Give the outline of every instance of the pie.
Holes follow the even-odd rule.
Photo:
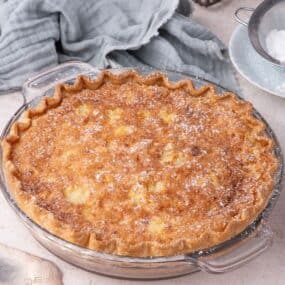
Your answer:
[[[213,85],[206,85],[196,89],[189,79],[171,83],[164,74],[157,72],[144,77],[132,69],[117,75],[104,70],[95,80],[80,75],[73,85],[57,84],[53,97],[44,97],[37,107],[25,111],[22,118],[12,126],[9,134],[2,142],[4,157],[5,176],[14,198],[21,209],[38,224],[53,234],[65,240],[97,251],[119,255],[140,257],[173,255],[200,250],[219,244],[237,235],[256,219],[268,202],[274,187],[274,179],[279,163],[273,151],[274,143],[266,134],[264,123],[254,116],[251,104],[241,100],[231,93],[217,94]]]

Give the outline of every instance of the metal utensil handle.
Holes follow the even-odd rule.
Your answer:
[[[240,17],[240,12],[243,11],[248,11],[252,12],[256,9],[248,7],[247,7],[241,7],[239,8],[235,11],[234,16],[236,20],[236,21],[245,26],[248,26],[248,22],[247,22]]]
[[[235,269],[241,266],[250,261],[263,252],[272,245],[274,235],[271,229],[267,224],[261,223],[251,236],[236,247],[231,250],[225,252],[217,253],[214,257],[211,255],[198,257],[195,261],[195,258],[189,258],[189,262],[193,265],[193,262],[204,271],[211,273],[224,273]]]
[[[75,78],[77,75],[82,74],[94,73],[99,72],[99,70],[86,63],[71,61],[43,71],[25,81],[23,85],[22,93],[24,98],[25,103],[28,102],[36,97],[44,94],[48,90],[52,88],[57,83],[64,82]]]

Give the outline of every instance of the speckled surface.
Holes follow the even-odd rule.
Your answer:
[[[201,272],[186,276],[169,280],[148,282],[155,285],[166,284],[182,285],[186,284],[237,285],[249,284],[252,285],[266,285],[270,284],[279,285],[285,284],[285,224],[284,220],[285,214],[285,193],[282,193],[278,202],[270,218],[270,223],[276,235],[272,248],[245,266],[233,272],[220,275],[211,275],[207,273]],[[76,268],[55,257],[37,243],[25,228],[18,220],[16,216],[7,204],[2,195],[0,195],[0,205],[1,209],[0,222],[0,242],[7,244],[46,258],[55,262],[60,268],[64,275],[64,284],[69,285],[93,285],[102,284],[106,285],[111,284],[120,285],[143,284],[142,282],[119,280],[101,276]],[[252,102],[270,124],[275,132],[283,149],[285,149],[285,118],[284,114],[285,106],[285,99],[274,96],[258,89],[244,79],[237,75],[245,97],[248,100]],[[227,0],[223,0],[223,5],[218,5],[208,9],[202,8],[197,8],[194,13],[194,18],[201,23],[207,26],[214,32],[228,45],[231,34],[237,25],[232,16],[236,8],[240,6],[249,6],[253,7],[262,1],[252,0],[246,0],[239,1]],[[0,127],[2,130],[8,119],[21,104],[21,96],[17,94],[4,95],[0,96]]]

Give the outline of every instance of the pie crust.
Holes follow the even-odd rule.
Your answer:
[[[5,175],[9,188],[20,208],[35,222],[56,236],[75,244],[102,252],[131,256],[164,256],[196,251],[219,244],[235,236],[253,222],[264,208],[273,190],[278,161],[273,152],[273,142],[265,133],[265,124],[254,116],[251,104],[241,100],[231,93],[217,94],[211,84],[195,89],[190,79],[171,83],[163,73],[156,73],[146,76],[139,75],[136,71],[131,70],[117,75],[107,71],[102,72],[96,80],[80,75],[73,85],[57,84],[53,97],[44,97],[37,107],[25,111],[21,119],[12,125],[9,135],[2,141]]]

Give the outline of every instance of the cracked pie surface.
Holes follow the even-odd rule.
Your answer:
[[[132,70],[116,75],[104,70],[95,81],[81,75],[73,85],[62,84],[56,85],[54,97],[44,97],[38,106],[25,112],[20,120],[12,125],[9,135],[2,141],[6,179],[13,196],[21,209],[37,223],[52,233],[70,242],[102,252],[132,256],[164,256],[196,251],[216,245],[235,236],[253,222],[265,206],[273,190],[274,178],[278,163],[273,153],[273,141],[266,136],[264,123],[253,116],[252,106],[230,93],[216,94],[214,87],[209,85],[195,89],[189,79],[171,83],[164,74],[159,73],[143,76]]]

